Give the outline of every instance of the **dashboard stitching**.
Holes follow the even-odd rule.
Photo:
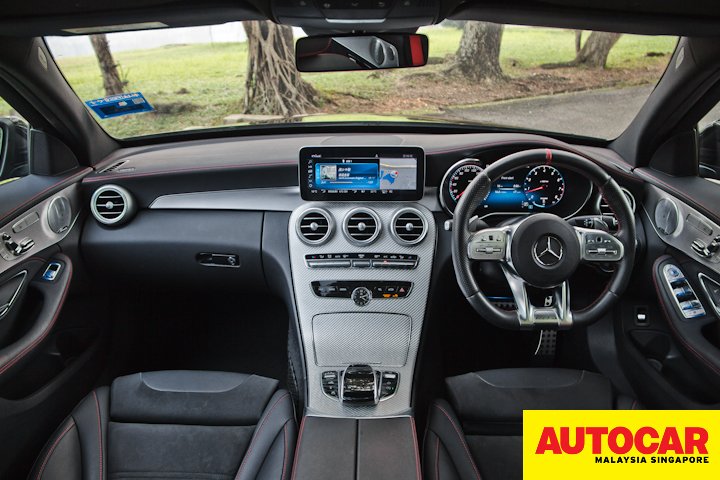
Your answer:
[[[65,178],[47,187],[23,203],[4,214],[4,216],[0,217],[0,223],[4,223],[8,219],[12,217],[24,208],[36,201],[41,197],[60,186],[65,184],[70,185],[77,178],[91,172],[91,168],[86,168],[73,175]]]

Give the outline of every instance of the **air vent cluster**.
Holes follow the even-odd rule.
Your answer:
[[[129,220],[135,212],[135,203],[131,194],[124,188],[114,185],[106,185],[97,189],[93,195],[91,201],[91,210],[95,218],[101,223],[108,225],[119,225]]]
[[[113,164],[100,172],[100,173],[104,173],[111,172],[115,171],[124,164],[127,162],[123,160]]]
[[[327,211],[317,208],[311,208],[299,216],[296,229],[299,236],[305,243],[312,244],[320,244],[325,242],[331,236],[333,229],[333,222],[332,218]]]
[[[379,218],[375,212],[369,209],[363,208],[358,208],[350,211],[345,218],[343,225],[343,230],[346,236],[352,243],[359,244],[368,244],[374,241],[379,235],[381,228],[381,223]]]
[[[418,243],[423,240],[427,232],[427,226],[425,218],[419,211],[413,208],[404,208],[395,213],[393,217],[391,231],[395,239],[399,243],[407,245],[413,245]]]

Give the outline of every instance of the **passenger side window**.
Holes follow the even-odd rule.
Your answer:
[[[720,103],[712,109],[698,122],[699,143],[700,176],[717,181],[720,181]]]
[[[30,127],[26,121],[6,102],[0,97],[0,187],[13,181],[29,174],[29,159],[28,140]]]

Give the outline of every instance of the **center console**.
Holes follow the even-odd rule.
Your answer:
[[[300,154],[300,184],[302,197],[308,202],[294,211],[289,222],[289,247],[295,297],[307,369],[307,414],[311,416],[348,417],[385,417],[410,415],[412,381],[428,296],[436,238],[436,226],[431,211],[415,201],[422,199],[424,183],[424,152],[418,147],[332,147],[304,147]]]

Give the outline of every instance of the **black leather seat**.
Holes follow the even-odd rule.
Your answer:
[[[637,403],[625,397],[615,395],[610,381],[602,375],[575,370],[530,368],[492,370],[466,374],[446,379],[448,401],[438,400],[433,403],[429,414],[423,452],[424,477],[429,480],[473,479],[498,480],[522,479],[522,414],[524,409],[637,409]]]
[[[36,480],[61,479],[65,480],[142,479],[196,479],[205,480],[238,479],[283,479],[289,477],[296,439],[296,426],[292,400],[286,391],[278,390],[278,381],[253,375],[219,372],[165,371],[130,375],[116,379],[110,387],[99,388],[86,397],[60,426],[48,442],[37,460],[29,478]]]

